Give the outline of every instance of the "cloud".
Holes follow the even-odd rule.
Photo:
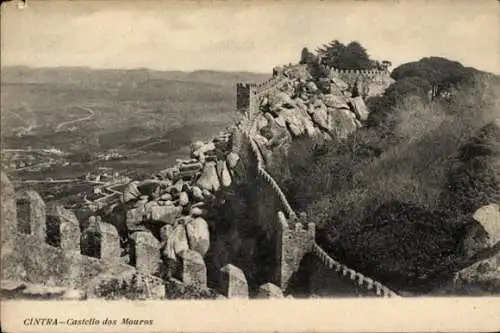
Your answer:
[[[69,2],[57,7],[46,2],[34,3],[27,9],[21,11],[12,5],[3,11],[3,44],[2,53],[4,65],[20,64],[34,66],[80,66],[122,68],[145,67],[169,70],[219,69],[269,72],[274,65],[297,61],[302,47],[307,46],[312,49],[332,39],[344,41],[359,40],[376,59],[388,59],[397,64],[432,55],[445,56],[471,66],[500,73],[498,57],[498,6],[459,1],[433,3],[420,1],[402,2],[311,2],[306,4],[295,2],[239,2],[235,5],[224,2],[197,3],[163,2],[148,1],[139,3],[125,2],[123,6],[116,6],[109,2]]]

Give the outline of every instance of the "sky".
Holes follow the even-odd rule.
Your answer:
[[[2,35],[1,60],[2,66],[23,65],[35,67],[86,66],[94,68],[148,68],[162,70],[193,70],[204,69],[238,71],[270,72],[274,66],[297,62],[303,46],[313,50],[335,38],[345,43],[355,40],[365,46],[372,58],[379,60],[391,60],[394,66],[428,56],[440,56],[461,62],[465,65],[500,74],[500,2],[481,0],[469,1],[455,0],[425,1],[421,0],[317,1],[168,1],[140,0],[130,1],[28,0],[28,5],[21,10],[15,1],[2,5]]]

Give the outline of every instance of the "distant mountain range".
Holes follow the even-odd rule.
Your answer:
[[[85,67],[34,68],[23,66],[11,66],[7,67],[3,67],[1,71],[2,83],[27,83],[76,84],[82,86],[121,86],[126,85],[133,86],[148,81],[160,80],[205,83],[221,85],[233,85],[240,81],[250,81],[259,82],[269,77],[271,74],[244,72],[230,72],[206,70],[198,70],[190,72],[178,71],[160,71],[143,68],[135,69],[94,69]]]

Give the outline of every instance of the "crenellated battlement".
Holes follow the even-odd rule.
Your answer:
[[[372,279],[352,269],[330,257],[320,246],[315,243],[312,248],[314,254],[325,268],[339,277],[350,280],[354,284],[368,292],[372,292],[375,296],[388,297],[399,297],[396,293],[379,282]]]
[[[328,77],[333,78],[337,77],[347,83],[351,88],[358,84],[358,89],[364,90],[363,94],[367,97],[381,95],[385,90],[393,81],[388,70],[378,70],[374,69],[366,70],[353,70],[347,69],[327,68]]]
[[[300,268],[302,260],[306,254],[312,252],[315,239],[315,227],[314,223],[310,223],[306,226],[295,219],[286,219],[284,213],[280,211],[277,214],[278,221],[277,226],[277,259],[278,265],[276,271],[276,282],[283,290],[287,290],[291,278]]]
[[[335,74],[349,74],[365,76],[372,77],[377,75],[382,76],[386,76],[390,75],[389,71],[385,70],[369,69],[355,69],[357,70],[349,69],[345,69],[329,68],[330,73]]]

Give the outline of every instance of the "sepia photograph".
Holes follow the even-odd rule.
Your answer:
[[[425,298],[492,300],[500,297],[500,11],[498,1],[164,1],[14,0],[1,3],[1,271],[2,327],[12,322],[23,331],[107,330],[152,331],[155,321],[144,307],[141,314],[65,316],[63,310],[87,304],[157,304],[204,304],[208,309],[223,304],[235,312],[240,304],[297,304],[324,304],[325,312],[330,309],[325,301],[384,305]],[[5,315],[8,304],[60,306],[50,317],[18,312],[20,316]],[[172,319],[168,331],[190,331],[192,326],[181,326]],[[488,316],[500,326],[499,308]],[[288,326],[278,331],[316,329]],[[336,331],[335,325],[315,330]],[[278,305],[265,311],[284,311]]]

